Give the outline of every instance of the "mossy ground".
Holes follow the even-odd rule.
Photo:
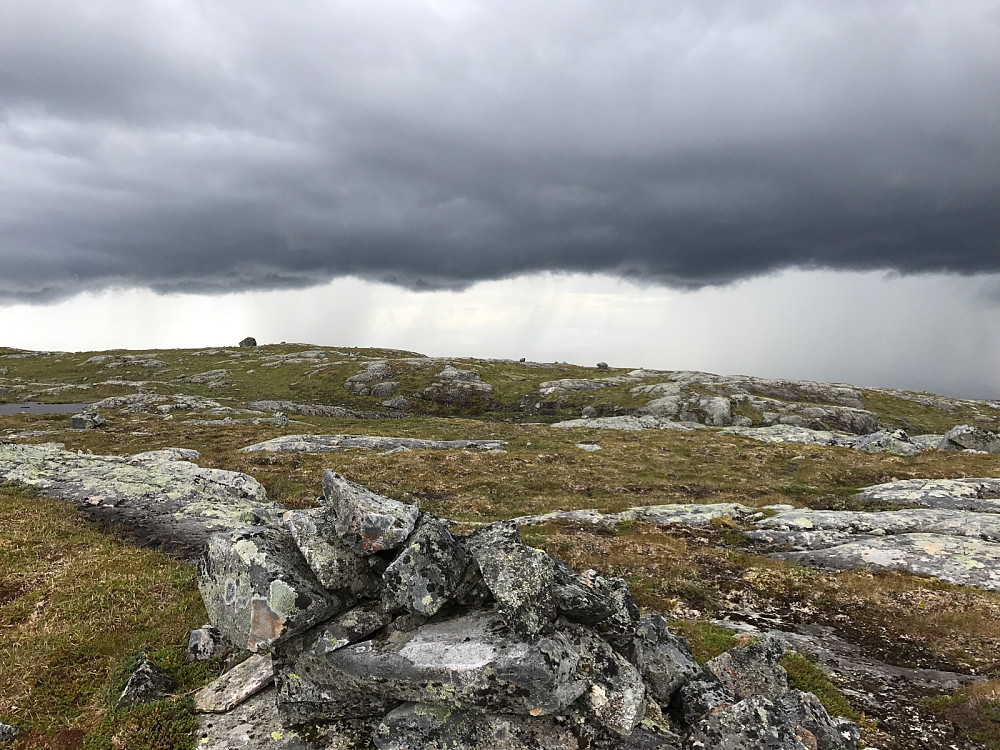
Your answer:
[[[913,458],[803,445],[771,445],[709,431],[635,433],[549,427],[514,407],[544,380],[624,374],[556,363],[548,365],[454,359],[456,368],[477,370],[494,387],[492,407],[457,410],[427,402],[425,416],[389,420],[339,420],[291,415],[292,425],[182,425],[191,414],[110,414],[106,430],[68,432],[68,415],[14,415],[0,418],[0,429],[43,431],[34,441],[58,440],[70,448],[105,454],[128,454],[169,446],[198,449],[201,465],[243,471],[259,479],[273,499],[291,508],[314,506],[321,472],[328,467],[383,494],[470,525],[531,513],[589,508],[610,512],[650,504],[735,502],[758,507],[779,502],[815,508],[858,509],[857,488],[894,479],[1000,475],[1000,457],[930,451]],[[129,733],[152,717],[109,713],[108,698],[132,658],[150,650],[190,688],[208,674],[183,673],[177,661],[186,633],[205,619],[191,567],[133,547],[82,522],[68,506],[0,489],[0,717],[28,730],[18,749],[51,747],[59,731],[87,733],[88,749],[126,736],[130,747],[158,747],[190,717],[181,697],[151,712],[157,731],[143,738]],[[580,569],[592,567],[627,579],[641,607],[662,612],[688,639],[702,662],[732,644],[730,635],[708,620],[746,608],[787,621],[829,624],[872,655],[900,665],[974,671],[1000,679],[994,649],[1000,634],[1000,596],[903,574],[829,573],[807,569],[754,553],[733,524],[668,531],[636,522],[609,533],[563,523],[523,530],[525,538]],[[265,398],[376,409],[378,400],[349,393],[342,385],[370,357],[389,357],[406,388],[425,387],[443,365],[439,361],[424,367],[402,365],[403,352],[333,349],[327,362],[262,367],[265,354],[228,348],[215,355],[185,350],[148,352],[168,365],[158,372],[139,367],[101,371],[98,365],[79,365],[94,353],[9,358],[0,349],[0,400],[78,401],[136,392],[137,387],[107,380],[147,381],[146,390],[209,396],[230,407]],[[363,450],[319,455],[239,452],[241,447],[284,434],[337,433],[506,440],[507,454],[413,451],[380,456]],[[949,716],[956,726],[997,749],[995,694],[976,692],[930,703],[925,709]],[[886,423],[939,432],[977,414],[948,412],[872,391],[865,399]],[[543,418],[579,416],[581,406],[620,401],[631,395],[623,385],[566,395]],[[796,686],[816,691],[839,714],[854,710],[807,665],[794,660],[788,669]],[[216,389],[175,379],[214,369],[230,371],[230,385]],[[311,350],[309,345],[267,345],[269,356]],[[587,453],[576,445],[595,441],[601,450]]]

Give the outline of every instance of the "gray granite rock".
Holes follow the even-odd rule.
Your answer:
[[[914,505],[942,509],[969,510],[1000,513],[1000,478],[963,478],[959,479],[916,479],[895,481],[863,488],[854,498],[862,501],[877,502],[885,501],[906,505]]]
[[[145,657],[141,657],[137,665],[130,676],[114,707],[115,711],[122,711],[161,699],[177,687],[176,683]]]
[[[765,635],[747,645],[731,648],[706,663],[705,667],[716,676],[725,687],[739,700],[755,696],[763,696],[774,700],[778,699],[788,691],[787,674],[779,662],[785,651],[784,642],[775,636]]]
[[[247,337],[239,342],[239,347],[244,348],[252,348],[257,346],[256,338],[251,337]]]
[[[652,415],[625,415],[619,416],[589,418],[566,420],[554,423],[550,426],[558,428],[591,428],[621,430],[625,431],[648,430],[671,430],[688,431],[703,426],[696,423],[683,423]]]
[[[469,450],[484,451],[500,449],[505,445],[505,441],[495,440],[428,440],[412,438],[352,435],[285,435],[242,448],[242,452],[322,453],[339,452],[348,449],[359,449],[379,451],[389,451],[400,448],[412,450]]]
[[[325,417],[339,419],[372,419],[383,418],[390,416],[384,412],[354,409],[346,407],[321,404],[305,404],[282,400],[261,400],[247,403],[248,408],[264,412],[271,413],[278,411],[290,414]]]
[[[261,526],[213,536],[198,567],[199,587],[211,621],[237,646],[254,652],[268,648],[307,629],[333,614],[346,609],[353,600],[329,592],[322,587],[297,548],[289,532],[279,526]]]
[[[332,509],[335,514],[335,527],[340,539],[353,549],[366,555],[370,555],[380,551],[396,549],[404,544],[412,531],[420,513],[416,507],[378,495],[342,477],[334,472],[327,470],[323,475],[324,504]]]
[[[571,630],[573,645],[579,654],[578,671],[590,677],[585,699],[589,713],[593,720],[619,735],[630,735],[644,717],[646,692],[642,677],[638,670],[604,641],[581,628]]]
[[[190,631],[186,655],[186,661],[190,662],[207,660],[221,655],[233,647],[229,641],[219,629],[211,625],[207,625]]]
[[[534,636],[550,628],[556,616],[556,602],[553,592],[555,569],[552,558],[542,551],[524,545],[513,523],[496,523],[479,530],[465,540],[466,547],[478,565],[485,583],[498,603],[498,610],[504,621],[511,630],[524,636]]]
[[[643,615],[638,623],[626,653],[629,659],[637,668],[645,681],[651,696],[662,706],[667,706],[680,686],[699,671],[699,666],[692,656],[684,640],[670,632],[663,617],[659,615]]]
[[[268,500],[264,488],[252,477],[238,472],[201,468],[187,461],[157,460],[147,453],[135,458],[84,454],[62,450],[57,444],[22,445],[0,443],[0,480],[35,487],[44,495],[71,501],[86,515],[107,524],[125,527],[137,541],[189,559],[198,557],[212,533],[272,520],[280,509]]]
[[[279,710],[292,725],[315,720],[382,714],[402,702],[428,703],[451,708],[523,714],[556,713],[570,705],[588,689],[587,681],[577,674],[580,654],[566,637],[558,634],[527,643],[505,630],[496,614],[483,611],[431,622],[409,632],[398,633],[385,640],[372,640],[320,654],[308,649],[280,654],[276,678],[279,689]]]
[[[367,558],[340,539],[336,527],[336,514],[330,506],[309,509],[288,511],[282,516],[282,523],[289,531],[296,545],[321,585],[330,591],[342,591],[361,597],[378,595],[380,583],[379,578],[372,570]]]
[[[421,520],[404,548],[382,575],[384,600],[390,606],[428,617],[433,616],[454,597],[469,561],[468,556],[441,521],[426,516]]]
[[[105,417],[96,412],[83,412],[72,416],[70,420],[70,428],[74,430],[87,430],[98,429],[104,427],[106,423]]]
[[[946,432],[938,446],[942,450],[972,450],[995,454],[1000,454],[1000,435],[983,429],[966,425],[959,425]]]
[[[273,681],[272,660],[270,654],[256,654],[241,662],[212,682],[193,694],[194,709],[199,712],[225,712],[230,710],[271,685]]]
[[[617,604],[596,584],[600,576],[593,568],[578,575],[560,561],[554,559],[554,582],[551,589],[558,614],[571,621],[588,625],[596,625],[610,617],[615,610]]]
[[[0,742],[5,742],[16,738],[20,733],[17,728],[6,723],[0,722]]]
[[[705,667],[701,669],[683,683],[677,692],[677,698],[684,721],[690,725],[697,724],[702,717],[724,706],[734,703],[736,699],[731,690],[723,684],[714,673]]]

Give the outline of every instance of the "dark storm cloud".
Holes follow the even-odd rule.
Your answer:
[[[1000,271],[1000,13],[995,2],[677,2],[395,2],[115,1],[7,0],[0,10],[0,300],[43,299],[110,285],[141,285],[164,291],[212,291],[308,285],[346,274],[415,287],[448,287],[539,270],[610,272],[680,286],[718,284],[787,267],[974,273]]]

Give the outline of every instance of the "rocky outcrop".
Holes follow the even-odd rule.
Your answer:
[[[65,451],[57,444],[25,445],[0,444],[0,480],[35,487],[46,495],[71,501],[85,514],[109,525],[123,525],[138,541],[190,559],[199,555],[213,532],[277,520],[276,506],[269,501],[263,487],[252,477],[238,472],[201,468],[186,460],[176,460],[178,454],[171,451],[140,454],[132,457],[101,456]]]
[[[455,537],[439,519],[325,472],[323,507],[302,523],[290,512],[283,526],[269,524],[214,536],[199,567],[199,583],[213,622],[232,642],[272,654],[275,706],[263,707],[257,721],[273,726],[274,708],[284,726],[274,730],[280,738],[300,725],[329,722],[368,734],[378,748],[440,748],[456,746],[492,750],[534,747],[598,748],[692,748],[709,739],[718,747],[750,747],[748,738],[778,735],[777,750],[801,750],[791,741],[809,731],[830,750],[856,748],[859,730],[848,721],[831,719],[811,697],[788,691],[774,641],[738,648],[699,669],[682,641],[655,615],[640,618],[624,581],[591,570],[579,575],[553,557],[523,544],[513,523],[489,524],[468,537]],[[204,692],[205,705],[231,705],[216,696],[252,692],[266,685],[266,676],[253,680],[237,675]],[[316,551],[322,547],[351,550],[355,557],[340,575],[319,576],[327,558]],[[683,722],[642,723],[647,711],[657,716],[678,700],[685,704]],[[363,582],[348,580],[352,570]]]
[[[265,412],[279,412],[309,416],[315,416],[339,419],[374,419],[390,417],[389,413],[355,409],[346,407],[318,404],[304,404],[281,400],[262,400],[248,403],[248,408]]]
[[[551,427],[564,428],[592,428],[622,430],[630,431],[635,430],[671,430],[688,431],[703,426],[696,423],[682,423],[659,417],[647,415],[624,415],[620,416],[585,418],[561,421],[552,424]]]
[[[389,380],[393,374],[391,368],[385,360],[378,360],[366,363],[361,371],[345,380],[344,387],[355,395],[364,396],[371,396],[384,399],[390,398],[398,386],[398,382]]]
[[[338,452],[347,449],[360,449],[386,452],[427,449],[440,450],[467,450],[490,451],[501,450],[505,442],[498,440],[429,440],[398,437],[351,435],[287,435],[242,448],[243,452],[323,453]]]
[[[997,433],[966,425],[958,425],[947,432],[941,440],[938,446],[940,450],[968,450],[979,451],[994,454],[1000,454],[1000,437]]]
[[[480,408],[490,406],[493,386],[483,381],[479,373],[473,370],[461,370],[448,363],[440,372],[435,375],[436,379],[431,385],[412,395],[416,398],[448,406]]]

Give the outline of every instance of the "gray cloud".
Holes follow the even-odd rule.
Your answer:
[[[772,2],[752,5],[735,1],[530,3],[522,0],[273,4],[259,0],[194,2],[13,0],[0,5],[0,300],[45,300],[111,285],[141,285],[165,292],[306,286],[347,274],[420,288],[461,287],[477,281],[541,270],[609,272],[684,287],[720,284],[786,267],[972,273],[1000,271],[1000,10],[994,2]]]

